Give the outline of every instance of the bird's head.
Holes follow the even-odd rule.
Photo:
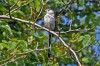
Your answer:
[[[45,9],[46,13],[50,14],[54,14],[54,11],[50,9],[46,9],[46,11]]]

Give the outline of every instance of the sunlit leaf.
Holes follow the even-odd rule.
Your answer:
[[[90,35],[85,35],[84,38],[83,42],[82,43],[84,47],[86,45],[89,44],[91,38]]]
[[[0,29],[5,32],[5,33],[7,36],[11,36],[13,34],[9,25],[0,25]]]
[[[81,36],[78,38],[78,42],[82,41],[84,37],[85,36]]]
[[[15,49],[17,45],[15,42],[9,41],[8,44],[10,50]]]
[[[4,49],[3,48],[3,43],[0,43],[0,50]]]
[[[82,58],[82,61],[86,63],[90,62],[89,61],[88,58],[84,58],[86,57]]]
[[[28,46],[26,41],[22,40],[19,40],[18,43],[19,44],[23,47],[27,47]]]
[[[35,0],[35,4],[36,10],[38,13],[41,7],[40,4],[40,1],[39,0]]]

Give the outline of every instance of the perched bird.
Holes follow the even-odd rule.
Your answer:
[[[55,15],[53,10],[48,9],[44,10],[46,11],[46,15],[44,17],[44,26],[49,29],[52,30],[54,30],[55,26]],[[48,45],[49,49],[48,50],[48,57],[50,57],[51,53],[50,55],[51,47],[51,34],[49,32],[49,38]]]

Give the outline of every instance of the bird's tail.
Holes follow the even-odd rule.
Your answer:
[[[50,58],[51,52],[51,34],[49,32],[49,36],[48,47],[48,58]]]

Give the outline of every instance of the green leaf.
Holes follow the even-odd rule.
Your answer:
[[[78,38],[78,42],[82,41],[84,37],[85,36],[81,36]]]
[[[3,48],[3,43],[0,43],[0,50],[4,49]]]
[[[84,6],[84,0],[79,0],[79,6],[82,7]]]
[[[27,42],[23,40],[19,40],[18,43],[19,44],[25,47],[27,47]]]
[[[90,62],[89,61],[89,59],[85,57],[81,59],[83,60],[82,61],[86,63]]]
[[[15,49],[17,45],[15,42],[9,41],[8,44],[10,50]]]
[[[38,12],[40,11],[41,5],[39,0],[35,0],[35,5],[37,13]]]
[[[10,25],[0,25],[0,28],[3,32],[4,30],[4,35],[9,36],[11,36],[13,34],[10,27],[8,26]]]
[[[19,45],[21,50],[23,51],[27,51],[27,47],[28,45],[26,41],[22,40],[18,40],[18,45]]]
[[[17,4],[19,6],[24,5],[28,2],[24,1],[19,1]]]
[[[2,43],[3,48],[2,49],[4,48],[9,49],[8,45],[6,44],[8,43]]]
[[[1,6],[0,7],[0,11],[5,12],[3,11],[7,11],[7,9]]]
[[[41,36],[41,37],[36,35],[32,36],[38,41],[40,41],[44,38]]]
[[[27,0],[28,3],[30,3],[34,0]]]
[[[39,5],[36,9],[37,13],[38,12],[40,11],[40,7]]]
[[[85,35],[84,38],[83,43],[82,41],[83,46],[88,44],[89,43],[91,39],[90,35]]]
[[[22,18],[24,15],[24,13],[22,11],[18,10],[13,12],[12,13],[13,16]]]

